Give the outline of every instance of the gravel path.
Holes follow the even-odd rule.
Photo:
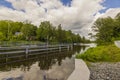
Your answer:
[[[91,63],[90,67],[89,65],[90,75],[90,80],[120,80],[120,62],[114,63],[108,63],[105,62],[101,63]]]

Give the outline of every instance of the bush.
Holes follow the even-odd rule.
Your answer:
[[[76,58],[80,58],[87,61],[94,62],[103,62],[101,61],[110,62],[116,62],[120,61],[120,49],[114,45],[108,45],[104,46],[99,46],[95,48],[92,48],[88,49],[85,53],[76,55]]]

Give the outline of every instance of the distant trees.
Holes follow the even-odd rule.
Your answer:
[[[0,21],[0,34],[4,36],[3,37],[7,38],[8,34],[8,30],[9,32],[8,27],[9,26],[7,22],[8,21]]]
[[[62,30],[61,24],[57,26],[59,27],[58,28],[56,32],[56,37],[58,42],[64,42],[65,39],[63,39],[67,36],[66,35],[65,31]]]
[[[35,39],[37,27],[29,23],[25,23],[21,28],[20,32],[22,32],[23,36],[25,39],[26,40],[34,40]]]
[[[43,23],[42,21],[38,29],[37,30],[37,39],[44,42],[53,42],[66,43],[81,42],[82,41],[80,35],[79,34],[75,35],[74,32],[73,34],[71,30],[67,31],[62,29],[62,27],[60,23],[57,28],[52,25],[49,21],[44,21]]]
[[[49,21],[40,22],[42,23],[38,26],[40,27],[38,27],[34,25],[29,22],[16,22],[5,20],[1,20],[0,23],[0,41],[12,41],[16,40],[14,41],[26,40],[30,41],[31,39],[32,41],[35,40],[45,42],[51,43],[49,42],[65,43],[74,43],[85,42],[89,41],[84,38],[85,37],[81,38],[82,37],[78,34],[71,33],[73,32],[70,30],[67,31],[62,29],[62,25],[60,23],[57,27],[52,25]]]
[[[3,34],[3,35],[6,41],[7,39],[8,41],[11,40],[17,40],[15,39],[20,40],[29,40],[34,36],[36,36],[36,33],[37,27],[29,23],[16,22],[5,20],[1,21],[0,22],[0,33]]]
[[[37,30],[37,39],[44,42],[45,41],[52,41],[54,39],[55,35],[55,27],[53,27],[53,25],[48,21],[44,21],[46,22],[41,22],[41,23],[38,29]]]
[[[95,36],[97,40],[96,40],[98,44],[108,44],[114,41],[115,40],[120,39],[120,13],[118,14],[117,15],[114,19],[110,18],[112,17],[102,18],[97,19],[95,23],[94,24],[93,29],[97,34]]]
[[[5,37],[1,31],[0,33],[0,41],[4,41],[5,39]]]

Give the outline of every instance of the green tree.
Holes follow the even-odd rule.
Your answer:
[[[74,43],[79,42],[83,39],[77,34],[77,35],[73,33],[72,32],[71,30],[67,31],[62,29],[62,28],[61,24],[57,26],[57,29],[55,25],[54,27],[49,21],[40,22],[42,23],[38,26],[40,27],[38,28],[32,24],[28,21],[22,22],[16,22],[8,20],[1,20],[0,23],[0,38],[1,38],[0,40],[16,41],[21,40],[37,40],[45,42],[52,42],[67,43]],[[117,24],[117,19],[116,22]]]
[[[42,21],[38,29],[37,30],[37,38],[42,41],[45,42],[49,42],[53,40],[55,35],[55,33],[54,35],[55,29],[52,24],[48,21],[44,21],[43,23]]]
[[[98,34],[95,35],[97,43],[98,43],[98,45],[104,44],[108,44],[111,43],[118,38],[120,39],[120,12],[114,19],[110,17],[105,18],[101,18],[97,19],[95,23],[94,22],[93,30]]]
[[[63,38],[62,35],[63,37],[62,30],[61,23],[59,26],[58,24],[57,34],[57,38],[58,42],[62,43]]]
[[[67,42],[66,40],[67,43],[72,43],[72,34],[73,34],[71,30],[67,31],[66,32],[66,38]]]
[[[21,31],[23,35],[25,38],[25,40],[34,40],[36,36],[36,33],[37,27],[29,23],[25,23],[25,25],[24,23],[21,29]]]
[[[1,31],[0,33],[0,41],[4,41],[5,39],[5,37]]]
[[[103,43],[101,44],[112,42],[112,38],[111,40],[113,34],[114,22],[114,20],[110,17],[106,17],[108,18],[100,18],[95,22],[94,27],[94,31],[98,32],[97,33],[96,36],[98,44],[100,44]]]

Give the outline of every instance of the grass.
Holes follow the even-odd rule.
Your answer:
[[[120,60],[120,48],[119,48],[112,44],[113,45],[100,46],[96,46],[98,47],[88,49],[85,53],[76,55],[76,58],[86,60],[84,61],[95,62],[119,62]]]

